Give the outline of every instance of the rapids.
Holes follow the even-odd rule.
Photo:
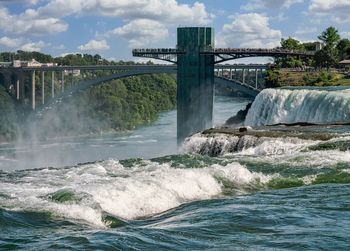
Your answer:
[[[216,133],[210,134],[198,133],[188,138],[177,153],[174,147],[176,143],[174,122],[177,117],[173,111],[162,115],[153,126],[140,128],[130,134],[90,139],[72,139],[54,144],[46,142],[36,142],[34,146],[27,144],[18,146],[9,144],[0,146],[0,250],[11,250],[15,249],[34,250],[194,250],[348,250],[350,230],[350,126],[279,127],[279,134],[263,132],[273,131],[274,127],[259,128],[262,134],[241,136]],[[343,104],[344,114],[331,114],[334,121],[343,121],[348,117],[346,90],[338,98],[324,90],[297,90],[295,94],[290,90],[265,90],[257,98],[245,123],[259,125],[308,119],[313,122],[324,122],[321,117],[328,119],[327,111],[322,111],[323,115],[300,116],[299,112],[306,111],[304,106],[309,105],[312,112],[321,111],[311,100],[335,102],[338,107]],[[221,98],[216,101],[216,120],[218,125],[247,105],[249,100]],[[320,137],[301,137],[316,131]],[[282,93],[281,104],[275,96],[278,91]],[[262,114],[261,120],[253,117]],[[322,107],[331,107],[323,102]],[[257,104],[265,107],[260,110]]]

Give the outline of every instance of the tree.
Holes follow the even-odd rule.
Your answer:
[[[316,44],[319,42],[306,42],[302,44],[304,50],[309,51],[316,51]]]
[[[288,68],[301,67],[304,65],[303,64],[302,60],[298,59],[297,57],[289,56],[286,58],[282,58],[284,59],[277,60],[277,64],[278,64],[283,68]],[[301,50],[303,49],[302,44],[297,40],[293,38],[289,37],[286,39],[281,38],[281,47],[282,49],[293,50]]]
[[[337,48],[339,52],[340,60],[344,60],[345,59],[349,56],[350,56],[350,40],[348,39],[341,39],[337,45],[336,48]]]
[[[318,37],[325,45],[322,49],[316,53],[315,58],[316,65],[322,67],[326,67],[328,68],[335,65],[338,61],[338,50],[336,47],[338,43],[340,40],[340,36],[337,29],[331,26],[332,27],[329,27],[324,31]]]
[[[340,36],[337,29],[331,26],[330,26],[318,36],[318,39],[322,41],[325,45],[325,47],[334,48],[335,48],[338,43],[340,40]]]
[[[300,41],[297,40],[293,38],[289,37],[287,38],[289,39],[283,39],[282,37],[281,42],[281,46],[283,49],[296,50],[300,50],[302,49],[302,45],[301,45]]]

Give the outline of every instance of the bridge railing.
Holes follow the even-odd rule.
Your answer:
[[[146,49],[140,48],[142,49],[133,49],[132,52],[135,57],[135,55],[144,54],[182,54],[185,52],[172,48],[160,48]]]
[[[262,53],[271,54],[287,54],[304,55],[308,55],[312,56],[316,53],[312,51],[296,50],[291,50],[279,48],[268,49],[258,48],[215,48],[207,47],[205,48],[204,48],[202,53],[217,54],[226,54],[224,53],[233,54],[245,54],[243,53],[252,54],[264,54]]]

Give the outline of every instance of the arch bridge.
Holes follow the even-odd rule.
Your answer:
[[[265,70],[267,66],[251,65],[226,65],[218,64],[229,60],[247,57],[285,57],[289,56],[306,57],[311,57],[315,54],[311,52],[296,51],[277,49],[260,49],[214,48],[214,29],[207,27],[186,27],[178,28],[177,49],[168,48],[158,49],[133,49],[133,56],[158,59],[173,63],[175,65],[110,65],[76,66],[27,67],[23,68],[8,67],[0,68],[0,72],[11,90],[19,101],[27,100],[25,88],[29,89],[32,109],[36,109],[36,85],[37,73],[41,73],[41,103],[45,108],[45,90],[47,73],[51,73],[48,78],[51,82],[51,102],[55,102],[66,96],[72,95],[76,92],[113,79],[145,74],[166,73],[177,73],[177,137],[180,144],[187,136],[204,129],[212,127],[214,88],[214,83],[232,87],[253,97],[257,95],[262,86],[258,86],[258,72]],[[78,83],[69,83],[66,78],[73,75],[75,71],[103,71],[109,70],[110,74],[98,77],[96,73],[92,79],[82,80]],[[246,83],[246,73],[251,70],[255,70],[255,83]],[[30,81],[29,88],[24,83],[24,78],[29,75]],[[57,95],[57,82],[61,92]],[[54,76],[58,73],[59,80]],[[234,78],[240,75],[240,79]]]

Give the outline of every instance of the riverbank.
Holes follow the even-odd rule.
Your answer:
[[[273,88],[275,87],[294,86],[342,86],[340,85],[350,86],[350,74],[340,73],[328,71],[292,71],[284,69],[272,69],[267,72],[266,85]]]
[[[15,108],[15,102],[3,87],[0,94],[7,98],[1,98],[0,137],[0,142],[10,142],[20,138],[38,139],[69,138],[91,135],[97,135],[122,132],[135,129],[137,126],[148,125],[155,121],[158,117],[159,113],[174,109],[176,105],[176,83],[175,76],[164,74],[147,75],[115,80],[103,84],[87,90],[65,100],[59,104],[49,109],[42,115],[40,119],[30,120],[22,116],[20,111],[16,115],[16,110],[21,111],[20,107]]]

